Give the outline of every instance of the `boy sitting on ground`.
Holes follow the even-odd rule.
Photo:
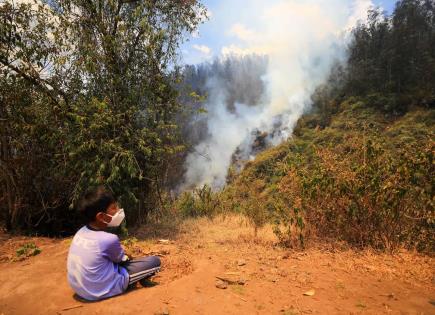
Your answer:
[[[75,235],[69,250],[67,262],[68,282],[78,296],[88,300],[99,300],[123,293],[129,286],[152,276],[160,270],[161,260],[156,256],[143,257],[130,260],[125,254],[118,237],[114,234],[106,232],[107,227],[118,227],[125,217],[124,210],[119,208],[117,202],[112,193],[103,187],[87,192],[79,203],[79,211],[85,216],[87,223]]]

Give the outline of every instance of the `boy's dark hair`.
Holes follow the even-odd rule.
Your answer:
[[[103,186],[98,186],[87,191],[81,199],[78,205],[78,209],[80,213],[85,217],[86,223],[88,223],[94,220],[98,212],[105,212],[111,204],[116,202],[115,198],[110,190]]]

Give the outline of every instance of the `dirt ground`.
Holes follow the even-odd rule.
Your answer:
[[[124,295],[98,302],[83,302],[76,298],[66,279],[66,258],[71,238],[58,239],[0,236],[0,315],[23,314],[172,314],[391,314],[435,314],[435,259],[404,251],[394,255],[374,253],[370,251],[357,252],[337,246],[311,245],[305,251],[289,250],[275,246],[273,235],[268,227],[263,229],[255,241],[251,230],[240,217],[191,220],[177,228],[147,227],[135,232],[135,237],[124,243],[128,252],[134,255],[157,254],[161,256],[164,269],[154,279],[155,285],[151,287],[138,286]],[[16,250],[28,242],[33,242],[43,251],[39,254],[20,261],[16,260]]]

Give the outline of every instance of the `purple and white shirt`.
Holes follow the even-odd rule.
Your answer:
[[[84,226],[75,234],[69,250],[67,262],[67,276],[69,284],[77,294],[83,298],[90,300],[97,300],[117,295],[124,292],[127,288],[129,280],[129,276],[126,269],[117,265],[121,261],[124,255],[124,251],[121,246],[119,239],[116,235],[102,231],[96,231]]]

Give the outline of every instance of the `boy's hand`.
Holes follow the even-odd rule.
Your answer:
[[[124,256],[123,256],[121,261],[124,262],[128,261],[129,259],[130,261],[130,257],[128,255],[124,254]]]

